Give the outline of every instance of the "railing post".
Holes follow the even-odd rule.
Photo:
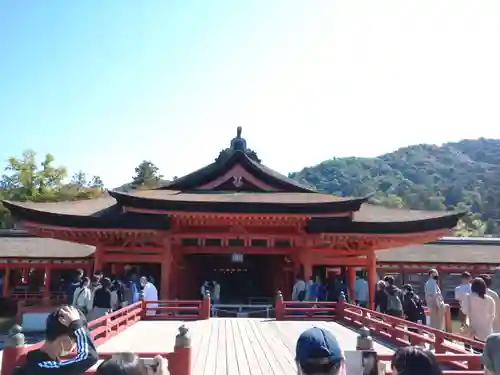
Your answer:
[[[16,322],[17,324],[21,325],[22,323],[22,319],[25,305],[26,305],[25,301],[18,301],[17,303]]]
[[[444,315],[445,323],[444,321],[445,330],[448,332],[452,332],[452,326],[451,309],[449,304],[445,304],[445,311]]]
[[[8,337],[3,350],[1,369],[0,375],[11,375],[13,372],[21,357],[25,354],[26,350],[25,342],[25,338],[20,325],[15,325],[10,329]]]
[[[207,292],[204,296],[203,300],[202,300],[200,316],[201,319],[210,319],[211,313],[211,300],[210,293]]]
[[[145,299],[144,292],[142,289],[140,292],[140,298],[142,311],[141,316],[141,320],[144,320],[146,316],[146,314],[147,304]]]
[[[443,331],[440,331],[436,330],[434,334],[434,348],[433,348],[436,354],[439,354],[446,353],[444,346],[445,336]]]
[[[284,320],[285,313],[284,308],[284,304],[282,292],[278,289],[275,301],[275,319],[278,320]]]
[[[183,375],[191,375],[191,342],[188,328],[183,325],[179,327],[179,332],[176,336],[174,350],[174,360],[169,362],[168,367],[170,374]]]
[[[345,315],[344,312],[344,311],[346,307],[346,297],[344,293],[345,292],[341,292],[339,296],[339,299],[337,305],[337,313],[339,317],[343,319]]]
[[[373,349],[373,340],[371,336],[370,335],[370,330],[366,327],[364,326],[360,328],[358,338],[357,336],[356,350],[367,351],[372,351]]]

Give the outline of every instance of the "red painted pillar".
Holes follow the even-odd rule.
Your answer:
[[[96,271],[102,271],[103,262],[102,257],[103,248],[99,245],[97,245],[95,250],[94,257],[94,267],[93,272],[95,275]]]
[[[350,301],[353,302],[355,301],[355,289],[356,271],[355,267],[351,266],[347,266],[347,278],[348,296]]]
[[[51,283],[52,271],[51,265],[47,265],[44,270],[44,285],[43,300],[45,305],[49,305],[50,303],[50,287]]]
[[[368,264],[367,263],[368,269],[368,274],[369,296],[369,308],[373,310],[375,309],[375,298],[377,278],[377,273],[376,256],[374,250],[371,250],[367,258]]]
[[[188,332],[188,328],[183,325],[179,329],[179,334],[176,336],[174,348],[174,352],[171,360],[168,361],[168,369],[170,374],[174,373],[180,375],[191,375],[191,364],[192,360],[191,343],[190,338]]]
[[[11,328],[11,329],[3,350],[3,353],[1,365],[0,375],[9,375],[13,374],[15,367],[23,363],[23,358],[30,349],[28,345],[25,345],[25,339],[20,326],[15,326]]]
[[[162,257],[161,268],[160,295],[161,293],[160,299],[164,300],[168,300],[170,296],[170,283],[172,263],[172,252],[170,240],[166,239],[164,242],[164,247]]]
[[[27,284],[28,282],[28,278],[29,268],[23,267],[22,270],[21,283],[23,284]]]
[[[2,296],[5,297],[9,297],[10,295],[10,283],[11,273],[11,269],[8,265],[5,269],[4,280],[3,291]]]

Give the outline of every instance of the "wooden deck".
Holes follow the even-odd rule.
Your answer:
[[[212,318],[212,319],[185,323],[191,333],[193,353],[193,375],[283,375],[297,374],[294,360],[296,339],[306,329],[314,326],[328,328],[335,334],[343,350],[355,350],[357,333],[336,323],[317,321],[276,321],[269,319],[235,318]],[[137,352],[172,351],[178,327],[184,322],[178,321],[141,321],[99,347],[101,352],[119,352],[128,351]],[[392,353],[392,350],[376,342],[375,350],[380,353]]]

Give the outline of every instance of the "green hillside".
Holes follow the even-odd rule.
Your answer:
[[[374,158],[335,158],[290,174],[290,177],[313,186],[322,191],[345,196],[366,196],[372,194],[372,202],[391,207],[432,210],[467,210],[471,212],[458,229],[457,234],[462,235],[500,234],[500,140],[488,139],[477,139],[445,144],[441,146],[429,145],[418,145],[402,148],[396,151]]]

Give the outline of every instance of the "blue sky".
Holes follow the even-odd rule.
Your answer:
[[[0,129],[2,136],[0,161],[30,148],[41,154],[50,152],[73,172],[80,170],[101,176],[109,188],[129,181],[135,166],[145,158],[157,164],[166,177],[180,176],[213,161],[221,149],[228,146],[237,126],[243,126],[243,135],[267,165],[285,174],[336,156],[373,156],[413,143],[435,143],[477,137],[500,138],[500,2],[496,0],[341,0],[225,0],[145,0],[94,0],[26,1],[0,0]]]

